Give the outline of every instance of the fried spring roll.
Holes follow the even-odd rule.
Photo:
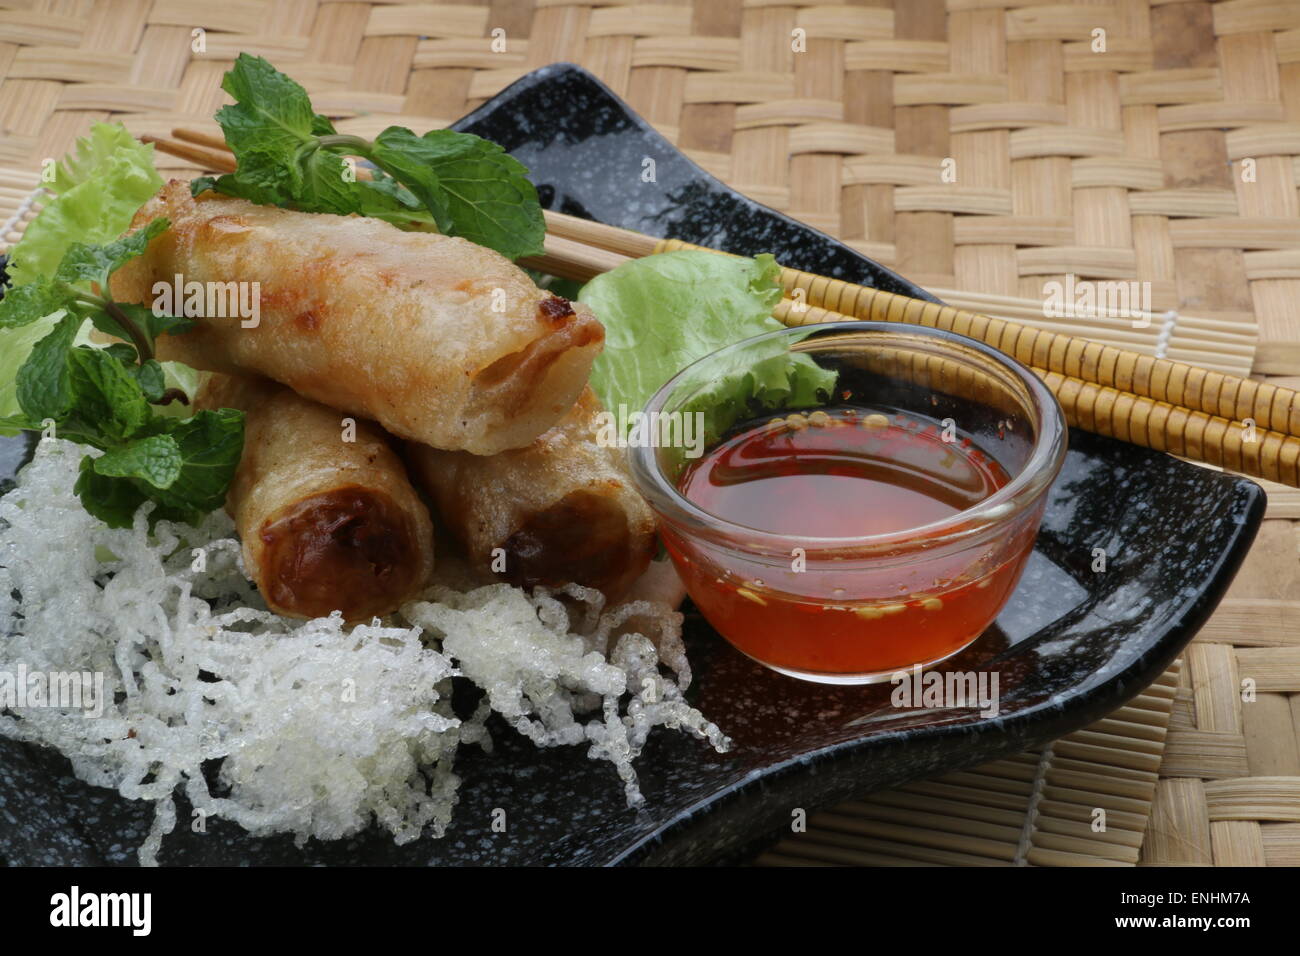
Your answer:
[[[654,515],[632,485],[617,449],[602,447],[597,441],[598,400],[587,388],[563,420],[525,448],[485,457],[407,445],[413,479],[429,494],[448,529],[461,541],[473,566],[523,586],[557,586],[572,582],[602,590],[612,601],[623,594],[646,568],[655,550]]]
[[[355,422],[355,441],[345,441],[342,415],[265,379],[212,375],[195,400],[198,407],[242,409],[246,414],[244,451],[227,499],[227,510],[236,521],[246,567],[271,610],[293,617],[319,617],[339,609],[350,622],[390,613],[425,586],[433,568],[433,532],[429,512],[408,479],[405,468],[380,429],[364,420]]]
[[[158,339],[159,356],[209,371],[258,373],[288,386],[305,397],[378,423],[395,435],[436,447],[489,454],[526,445],[556,422],[572,407],[602,346],[605,332],[590,309],[538,289],[525,273],[496,252],[459,238],[402,231],[380,220],[290,211],[209,193],[193,198],[186,183],[171,181],[138,212],[133,229],[165,215],[172,225],[139,257],[113,275],[113,292],[120,301],[152,305],[172,287],[197,306],[188,286],[202,294],[204,309],[193,331]],[[250,305],[258,291],[256,319],[235,314],[233,293]]]

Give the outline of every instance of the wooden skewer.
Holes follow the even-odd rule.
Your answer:
[[[1300,393],[1091,341],[783,267],[780,275],[787,294],[773,315],[790,325],[851,319],[900,322],[947,329],[980,340],[1013,356],[1039,374],[1057,396],[1071,424],[1138,444],[1300,487]],[[562,277],[585,281],[632,258],[681,249],[703,249],[674,239],[663,240],[547,210],[545,253],[522,262]],[[181,144],[152,139],[163,150],[190,159],[216,151],[216,138],[196,131],[174,130]],[[214,148],[198,154],[196,144]],[[1244,441],[1252,433],[1257,442]]]
[[[575,242],[617,253],[628,258],[641,258],[654,254],[661,240],[634,231],[599,223],[550,210],[543,210],[548,232]]]

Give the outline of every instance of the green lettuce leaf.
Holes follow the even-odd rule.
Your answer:
[[[608,410],[640,411],[661,386],[687,365],[727,345],[784,326],[770,314],[781,297],[778,266],[770,254],[748,259],[697,251],[677,251],[633,260],[593,279],[582,290],[578,299],[592,308],[606,328],[605,348],[593,366],[591,385]],[[773,342],[769,360],[760,352],[747,354],[733,370],[720,372],[691,406],[706,413],[705,441],[713,441],[734,422],[767,409],[809,407],[826,402],[834,386],[836,373],[821,368],[806,356],[789,356],[783,343]]]
[[[29,225],[12,251],[7,269],[10,285],[21,285],[54,273],[72,243],[100,244],[115,240],[126,230],[139,207],[160,189],[163,183],[153,164],[153,146],[139,143],[122,125],[98,123],[93,126],[89,137],[78,140],[75,151],[53,167],[53,182],[46,184],[55,197]]]
[[[92,126],[89,136],[78,140],[75,150],[53,167],[53,178],[46,186],[55,196],[25,231],[21,240],[13,248],[7,268],[11,288],[51,278],[73,243],[97,244],[116,240],[129,226],[138,208],[163,186],[154,166],[152,145],[141,144],[120,124],[97,124]],[[17,375],[36,343],[49,334],[63,316],[61,310],[20,328],[0,327],[0,419],[9,419],[22,413],[17,398]],[[88,343],[89,327],[78,334],[78,344]],[[0,424],[0,435],[14,435],[18,430]],[[21,303],[15,302],[12,308],[17,312]]]

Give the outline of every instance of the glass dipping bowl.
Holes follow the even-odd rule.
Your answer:
[[[1050,487],[1065,460],[1067,432],[1059,404],[1044,384],[1016,360],[974,339],[927,327],[873,322],[839,322],[777,330],[723,348],[680,371],[652,397],[628,440],[634,483],[657,514],[664,543],[696,607],[723,637],[752,659],[791,677],[830,684],[861,684],[887,680],[916,666],[933,665],[966,647],[988,627],[1012,593],[1033,546]],[[724,440],[730,426],[829,407],[848,415],[873,416],[872,427],[945,430],[944,441],[966,439],[1004,470],[1008,482],[972,506],[937,521],[889,533],[856,534],[850,525],[837,537],[807,537],[740,525],[702,509],[677,487],[692,460]],[[836,375],[832,394],[794,396],[781,389],[739,401],[722,384],[757,370],[756,380],[772,381],[762,370],[810,361]],[[703,441],[687,442],[690,431],[672,431],[674,413],[702,425]]]

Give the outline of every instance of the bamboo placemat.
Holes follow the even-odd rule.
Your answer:
[[[0,14],[0,188],[0,223],[12,239],[44,158],[60,156],[93,120],[119,118],[135,132],[167,136],[176,125],[213,131],[221,75],[239,50],[263,54],[303,82],[343,131],[373,132],[393,122],[423,130],[455,119],[533,68],[565,59],[589,68],[699,164],[756,199],[831,233],[958,306],[1300,387],[1300,4],[1283,0],[1099,0],[871,0],[830,4],[768,0],[396,3],[301,0],[4,0]],[[1161,705],[1170,674],[1123,713],[1050,748],[854,803],[817,818],[796,855],[789,839],[761,862],[1026,862],[1040,866],[1129,861],[1145,828],[1140,862],[1300,864],[1300,492],[1268,485],[1269,515],[1230,597],[1186,654],[1166,736]],[[1042,316],[1043,285],[1069,273],[1082,279],[1148,282],[1155,322],[1143,330],[1113,319],[1048,320]],[[1108,834],[1092,833],[1086,811],[1110,806]],[[1163,753],[1154,800],[1141,795]],[[1255,681],[1255,701],[1241,701],[1244,678]]]

